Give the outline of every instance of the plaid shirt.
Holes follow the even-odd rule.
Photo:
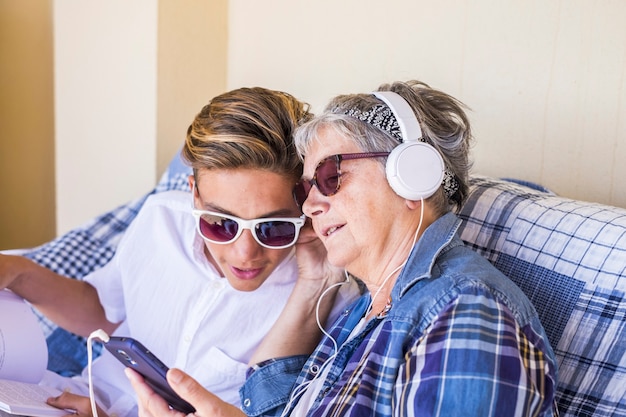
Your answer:
[[[322,367],[329,366],[328,373],[307,415],[312,416],[402,416],[425,415],[450,416],[547,416],[555,414],[556,365],[554,355],[533,307],[520,289],[474,252],[464,247],[456,234],[458,220],[452,213],[433,223],[420,239],[392,292],[393,307],[386,315],[372,320],[351,338],[352,331],[363,316],[369,302],[369,295],[365,296],[340,318],[330,331],[340,350],[335,354],[333,341],[325,337],[299,373],[297,363],[300,358],[277,359],[258,368],[252,373],[241,391],[244,411],[250,415],[278,415],[287,407],[286,414],[291,414],[298,398],[290,398],[290,392],[299,392],[316,377]]]

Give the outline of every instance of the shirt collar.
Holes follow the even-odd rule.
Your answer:
[[[437,258],[443,251],[462,244],[460,237],[455,239],[457,231],[461,223],[460,219],[453,213],[450,212],[439,218],[428,227],[417,242],[410,254],[406,265],[403,269],[392,291],[392,299],[398,299],[416,282],[422,279],[431,277],[433,267]]]

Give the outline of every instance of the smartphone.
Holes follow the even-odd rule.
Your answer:
[[[175,393],[169,385],[166,379],[166,374],[169,368],[162,362],[148,349],[135,339],[128,337],[119,337],[111,336],[108,342],[104,343],[104,347],[124,365],[133,369],[139,373],[144,377],[146,383],[158,394],[167,401],[170,407],[187,414],[192,413],[196,411],[194,407]]]

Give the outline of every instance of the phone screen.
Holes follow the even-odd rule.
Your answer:
[[[167,401],[172,408],[187,414],[195,412],[195,408],[190,404],[184,400],[173,391],[166,380],[166,374],[169,368],[162,362],[148,349],[135,339],[127,337],[119,337],[111,336],[108,342],[104,343],[104,347],[124,365],[133,369],[139,373],[144,377],[146,383],[158,394]]]

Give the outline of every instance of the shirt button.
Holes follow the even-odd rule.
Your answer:
[[[246,407],[249,407],[251,404],[251,400],[248,398],[247,398],[243,401],[243,405]]]
[[[192,337],[188,335],[187,334],[184,338],[184,341],[187,343],[191,343],[192,339]]]

